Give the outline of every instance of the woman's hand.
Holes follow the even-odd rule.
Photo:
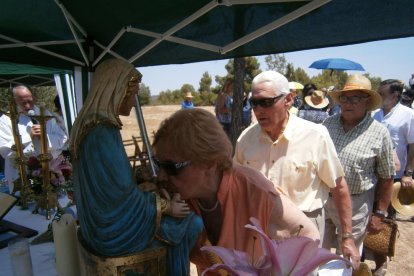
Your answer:
[[[383,229],[382,219],[381,217],[374,214],[373,214],[369,222],[367,229],[369,233],[375,234],[379,232]]]

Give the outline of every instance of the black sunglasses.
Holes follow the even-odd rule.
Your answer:
[[[156,159],[154,159],[155,162],[158,167],[161,168],[169,175],[175,176],[179,174],[182,169],[191,164],[191,161],[178,162],[166,161],[162,161],[162,162]]]
[[[286,95],[282,94],[274,97],[260,99],[256,99],[250,98],[249,101],[252,107],[254,108],[258,106],[258,105],[265,108],[268,108],[274,105],[274,103],[278,101],[278,99],[282,98],[282,97]]]

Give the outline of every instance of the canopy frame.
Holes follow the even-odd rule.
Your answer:
[[[209,51],[223,55],[236,49],[308,13],[332,1],[333,0],[231,0],[213,0],[208,3],[180,22],[163,33],[158,33],[130,26],[124,26],[115,36],[110,43],[106,46],[94,39],[90,42],[103,50],[97,58],[93,59],[91,53],[87,54],[81,44],[88,43],[88,34],[69,12],[59,0],[55,0],[55,2],[62,12],[72,34],[75,39],[70,40],[54,41],[26,42],[1,34],[0,38],[13,43],[0,46],[0,48],[10,48],[25,47],[71,62],[75,66],[79,66],[93,68],[99,63],[106,54],[128,61],[132,63],[147,53],[162,42],[167,41],[204,50]],[[308,3],[272,22],[226,45],[216,45],[175,37],[173,35],[202,16],[219,6],[226,6],[254,4],[283,3],[286,2],[308,2]],[[155,39],[132,56],[128,58],[123,57],[111,49],[126,33],[134,33]],[[83,58],[82,61],[43,48],[40,46],[57,45],[62,45],[64,44],[76,44]]]

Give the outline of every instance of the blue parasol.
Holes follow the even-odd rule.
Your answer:
[[[365,71],[361,64],[358,63],[353,61],[341,58],[328,58],[330,59],[326,59],[318,60],[312,63],[309,67],[310,68],[320,69],[341,70],[350,70]]]

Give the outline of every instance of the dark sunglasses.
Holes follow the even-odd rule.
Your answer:
[[[162,162],[156,159],[154,159],[155,162],[158,167],[161,168],[169,175],[175,176],[179,174],[182,169],[191,164],[191,161],[178,162],[166,161],[162,161]]]
[[[249,101],[252,107],[254,108],[258,106],[258,105],[265,108],[268,108],[274,105],[275,101],[276,102],[285,95],[283,94],[273,97],[260,99],[256,99],[250,98]]]

